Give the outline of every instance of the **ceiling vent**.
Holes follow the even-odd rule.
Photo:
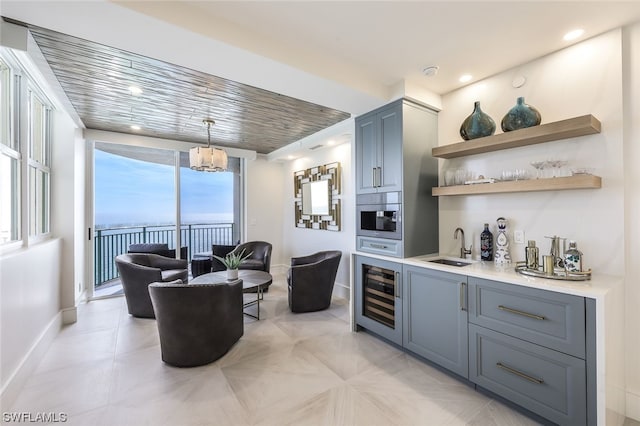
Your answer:
[[[321,144],[317,144],[319,145],[316,145],[307,149],[311,150],[315,150],[323,147],[323,145]]]

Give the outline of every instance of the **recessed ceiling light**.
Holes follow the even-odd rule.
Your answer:
[[[292,160],[296,158],[295,157],[294,155],[288,155],[287,158],[288,160]]]
[[[130,91],[132,95],[136,96],[141,94],[143,92],[141,88],[136,86],[129,86],[128,90]]]
[[[335,143],[335,141],[333,140],[329,140],[327,144],[330,146],[334,145]]]
[[[429,66],[423,69],[423,74],[426,76],[432,76],[436,75],[439,69],[439,67],[437,66]]]
[[[137,125],[131,125],[130,127],[131,129],[136,131],[141,130],[141,127]]]
[[[471,80],[472,78],[472,76],[468,74],[464,74],[466,75],[462,75],[459,79],[460,82],[467,82]]]
[[[565,34],[563,38],[566,41],[570,41],[576,39],[584,34],[584,30],[582,29],[575,29]]]

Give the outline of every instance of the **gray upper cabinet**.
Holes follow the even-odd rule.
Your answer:
[[[355,150],[356,194],[360,196],[366,194],[399,192],[401,201],[401,214],[398,220],[400,224],[402,239],[397,239],[390,245],[384,243],[385,237],[357,236],[357,250],[399,257],[408,257],[438,252],[438,197],[431,196],[431,188],[438,185],[438,160],[431,155],[432,148],[437,146],[437,114],[434,110],[408,99],[400,99],[356,118],[355,123]],[[389,248],[381,249],[385,244]]]
[[[357,194],[377,192],[402,191],[402,104],[394,103],[381,110],[377,110],[356,119],[356,152]]]
[[[437,271],[405,265],[403,271],[404,290],[403,309],[404,319],[403,346],[415,353],[468,379],[468,361],[467,280],[466,276]]]

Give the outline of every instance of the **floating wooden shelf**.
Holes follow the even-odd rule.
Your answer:
[[[467,195],[501,193],[522,192],[549,191],[579,189],[596,189],[601,188],[601,177],[592,175],[576,175],[567,177],[549,178],[514,181],[497,182],[493,183],[439,187],[432,188],[432,196],[444,196]]]
[[[591,114],[582,116],[499,134],[438,147],[432,149],[432,156],[449,159],[464,156],[490,152],[564,139],[599,133],[601,129],[601,123]]]

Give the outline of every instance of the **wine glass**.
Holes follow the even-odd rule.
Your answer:
[[[546,161],[534,161],[530,163],[532,167],[533,167],[537,170],[536,175],[536,179],[539,179],[541,176],[541,171],[546,167],[547,163]]]
[[[551,160],[549,161],[548,162],[551,167],[552,167],[553,171],[553,177],[560,177],[561,174],[560,171],[561,168],[567,165],[567,161],[563,160]]]

